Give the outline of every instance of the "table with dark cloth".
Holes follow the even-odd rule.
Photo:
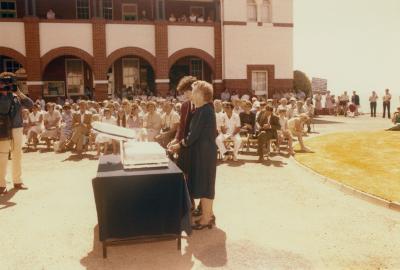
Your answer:
[[[97,176],[92,181],[99,225],[99,238],[103,245],[103,256],[107,257],[107,246],[128,240],[141,240],[160,239],[164,236],[171,236],[178,240],[178,248],[180,249],[181,232],[185,231],[188,235],[191,234],[190,217],[190,200],[187,186],[182,171],[171,161],[168,168],[145,169],[135,170],[124,170],[121,163],[111,163],[116,160],[110,156],[104,156],[100,158]]]

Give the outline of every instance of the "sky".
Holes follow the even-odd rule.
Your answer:
[[[341,94],[344,90],[351,91],[355,90],[360,94],[363,111],[369,111],[369,105],[368,98],[372,90],[376,91],[381,98],[385,88],[390,88],[392,95],[392,110],[400,104],[400,0],[294,0],[294,68],[303,71],[310,77],[320,77],[328,80],[328,88],[335,94]],[[378,106],[380,110],[382,106],[379,101]]]

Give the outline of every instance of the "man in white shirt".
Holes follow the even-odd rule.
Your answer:
[[[386,109],[388,113],[388,118],[391,119],[390,106],[392,96],[391,95],[389,92],[389,89],[386,89],[385,91],[385,95],[383,97],[383,118],[385,118],[386,113]]]
[[[233,112],[233,108],[234,106],[230,103],[226,103],[224,106],[225,113],[223,117],[223,124],[221,127],[221,131],[216,139],[216,143],[222,156],[224,161],[228,160],[226,155],[227,151],[224,141],[228,139],[232,140],[234,144],[233,156],[233,160],[237,162],[237,157],[241,144],[242,140],[240,136],[240,130],[241,126],[240,119],[239,115]]]

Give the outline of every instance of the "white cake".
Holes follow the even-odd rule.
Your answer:
[[[121,146],[121,154],[122,162],[125,168],[141,168],[164,167],[168,167],[169,161],[165,150],[158,143],[154,142],[141,142],[130,141],[124,142]]]

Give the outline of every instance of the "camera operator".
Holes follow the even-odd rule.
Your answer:
[[[9,157],[9,153],[11,153],[12,163],[12,178],[15,189],[27,189],[25,185],[22,182],[21,175],[22,141],[23,143],[22,112],[23,107],[29,109],[34,105],[33,101],[25,95],[17,88],[15,74],[6,72],[0,74],[0,195],[7,192],[6,185],[6,179],[7,165]]]

